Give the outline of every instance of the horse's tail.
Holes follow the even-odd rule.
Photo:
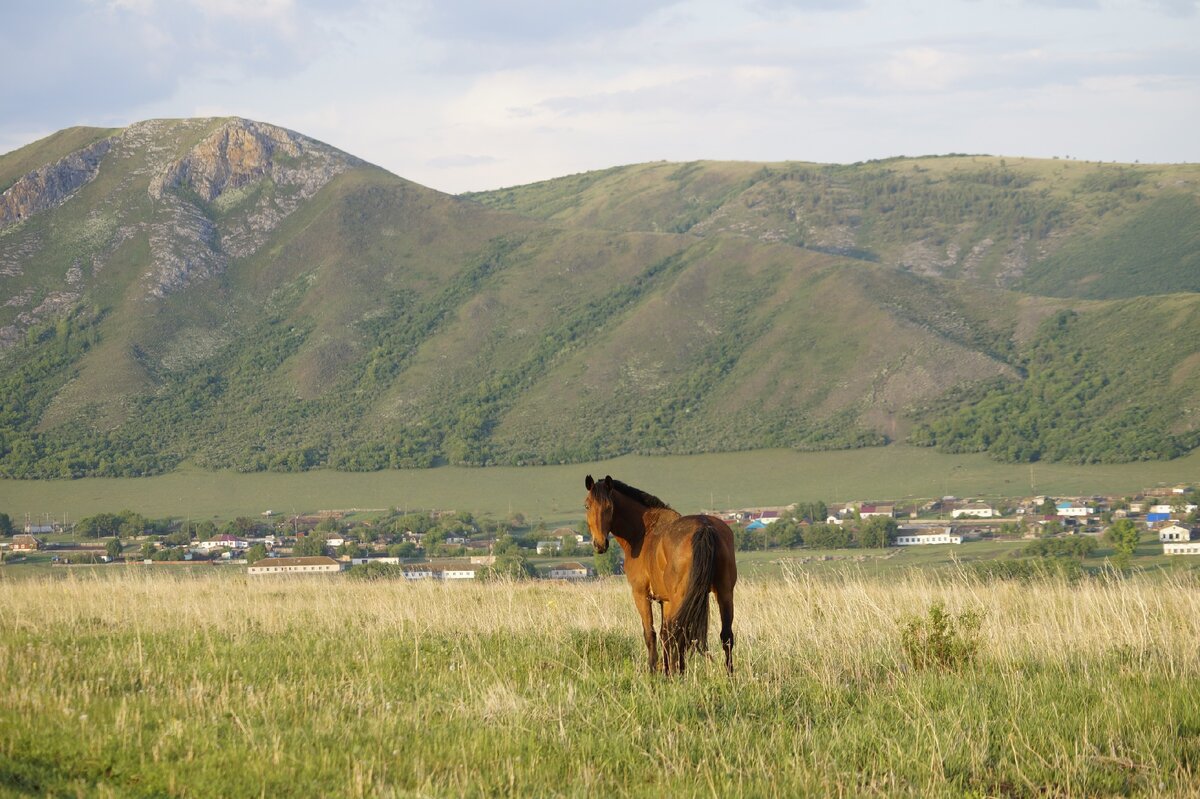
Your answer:
[[[716,570],[718,543],[716,531],[710,522],[706,521],[694,533],[692,541],[692,564],[685,593],[674,620],[676,641],[684,648],[694,647],[702,652],[707,650],[709,611],[708,595],[711,589]]]

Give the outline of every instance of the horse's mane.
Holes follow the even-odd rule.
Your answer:
[[[630,498],[649,508],[657,508],[670,509],[670,506],[655,496],[613,478],[612,482],[614,488]]]

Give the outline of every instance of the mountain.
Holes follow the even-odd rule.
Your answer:
[[[782,446],[831,449],[907,440],[951,450],[986,450],[1001,458],[1093,461],[1172,457],[1196,446],[1200,371],[1199,168],[953,156],[851,165],[705,163],[636,165],[458,198],[419,186],[298,133],[243,119],[151,120],[116,130],[73,127],[0,158],[0,474],[12,477],[149,474],[190,461],[202,466],[281,470],[584,461],[629,452],[680,453]]]

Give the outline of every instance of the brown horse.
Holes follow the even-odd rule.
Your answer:
[[[709,603],[708,592],[715,593],[721,620],[720,636],[727,669],[732,673],[733,621],[733,590],[737,579],[733,533],[721,519],[704,515],[682,516],[659,499],[607,476],[597,483],[590,474],[585,478],[587,519],[596,552],[605,553],[610,532],[625,554],[625,570],[642,623],[651,672],[658,670],[658,654],[651,602],[660,602],[664,671],[684,671],[686,649],[695,648],[703,653],[707,647]]]

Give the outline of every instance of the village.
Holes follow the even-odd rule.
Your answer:
[[[350,572],[359,576],[448,581],[484,579],[496,576],[574,581],[621,573],[620,557],[594,557],[585,523],[549,528],[545,523],[527,524],[520,513],[500,522],[453,511],[406,512],[393,510],[374,514],[353,510],[287,515],[266,511],[257,519],[239,518],[222,524],[147,520],[135,513],[99,514],[68,526],[49,520],[13,525],[11,540],[0,539],[0,557],[4,564],[45,563],[57,567],[118,564],[143,567],[196,566],[240,567],[253,577]],[[1165,556],[1200,555],[1199,492],[1191,485],[1149,489],[1134,496],[1027,497],[990,501],[952,497],[903,502],[796,503],[789,506],[712,510],[732,527],[739,551],[820,550],[822,559],[837,559],[833,552],[931,546],[959,547],[982,541],[1076,539],[1090,551],[1116,528],[1135,543],[1156,540]]]

